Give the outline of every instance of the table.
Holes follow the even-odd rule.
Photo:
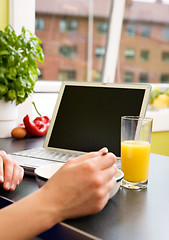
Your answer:
[[[72,220],[65,221],[65,223],[95,236],[98,238],[106,240],[123,240],[121,239],[129,240],[144,240],[169,239],[169,177],[169,157],[155,154],[151,154],[150,161],[149,181],[147,190],[137,191],[129,190],[121,188],[119,192],[110,200],[106,206],[100,213],[93,215]],[[25,149],[36,147],[41,147],[43,144],[44,138],[36,138],[20,140],[15,140],[10,138],[8,139],[0,139],[0,149],[3,149],[9,153]],[[38,189],[38,187],[34,178],[29,176],[25,176],[23,181],[17,189],[13,192],[6,192],[1,188],[0,190],[2,195],[15,201]]]

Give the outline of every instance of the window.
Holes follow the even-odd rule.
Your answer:
[[[130,72],[126,72],[124,75],[124,82],[133,82],[134,80],[134,74]]]
[[[60,32],[69,32],[76,33],[78,30],[78,21],[74,20],[60,20],[59,25]]]
[[[169,74],[162,74],[161,77],[161,83],[169,83]]]
[[[169,62],[169,52],[163,52],[162,55],[162,60],[165,62]]]
[[[124,12],[123,25],[119,53],[119,65],[118,70],[116,73],[116,82],[120,82],[125,81],[125,79],[131,77],[130,75],[125,77],[119,77],[124,75],[125,72],[134,72],[134,82],[143,82],[141,81],[157,84],[163,82],[167,82],[167,75],[169,75],[169,65],[168,67],[169,59],[169,25],[167,17],[169,16],[169,1],[159,0],[126,0],[126,4]],[[159,73],[165,73],[160,79]],[[136,36],[134,37],[128,37],[130,36]]]
[[[141,51],[140,60],[143,61],[148,61],[149,59],[149,51],[147,50],[143,50]]]
[[[135,36],[136,34],[136,25],[134,24],[127,24],[126,27],[126,35],[129,36]]]
[[[94,81],[97,82],[101,82],[102,72],[98,71],[94,71],[93,75],[94,73]]]
[[[142,83],[147,83],[148,81],[148,74],[146,73],[141,73],[140,76],[139,81]]]
[[[163,39],[165,40],[169,40],[169,27],[164,27],[162,33]]]
[[[150,27],[148,26],[141,26],[141,36],[147,38],[151,37],[150,36]]]
[[[73,69],[77,74],[76,79],[78,81],[87,81],[91,82],[95,80],[93,73],[95,71],[102,72],[104,66],[105,50],[106,45],[110,45],[108,37],[116,28],[116,34],[113,33],[113,46],[117,52],[110,50],[114,54],[113,58],[114,60],[112,66],[104,71],[104,74],[111,71],[115,72],[118,53],[119,42],[115,40],[120,37],[121,31],[122,15],[124,12],[124,4],[125,0],[120,3],[118,0],[114,0],[98,1],[92,0],[88,1],[84,0],[62,0],[64,1],[56,0],[36,0],[36,18],[41,18],[45,19],[45,27],[44,31],[35,31],[36,35],[41,39],[45,49],[45,64],[39,68],[43,68],[44,75],[46,80],[59,80],[64,78],[58,78],[59,74],[59,70],[69,70]],[[115,16],[117,20],[114,19],[114,8],[118,8],[118,16]],[[109,21],[116,21],[116,26],[113,24],[109,25]],[[116,4],[111,4],[115,1],[118,3]],[[119,4],[123,7],[119,9]],[[67,80],[67,75],[61,75],[66,77]],[[81,71],[81,75],[77,73]],[[108,31],[109,27],[110,26],[110,31]],[[114,77],[110,79],[114,79]]]
[[[105,54],[105,48],[103,47],[96,47],[95,52],[96,57],[99,58],[103,58]]]
[[[77,53],[77,47],[75,46],[60,46],[59,49],[59,55],[63,57],[74,58],[76,57]]]
[[[128,60],[134,60],[135,58],[135,50],[133,49],[126,49],[125,52],[125,58]]]
[[[44,30],[44,19],[42,18],[36,18],[35,21],[35,29],[38,30]]]
[[[108,31],[108,23],[106,22],[96,22],[97,30],[98,33],[101,34],[106,34]]]
[[[64,80],[68,80],[72,81],[76,80],[76,71],[74,70],[59,70],[58,75],[58,80],[63,81]]]

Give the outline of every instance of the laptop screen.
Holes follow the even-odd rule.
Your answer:
[[[65,87],[54,123],[51,134],[49,138],[48,147],[57,148],[87,152],[98,150],[103,147],[108,147],[109,150],[116,154],[116,156],[120,156],[120,146],[121,116],[128,115],[140,115],[142,105],[145,92],[145,89],[109,87],[69,86],[65,86]]]

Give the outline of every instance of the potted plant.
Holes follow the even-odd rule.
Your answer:
[[[29,31],[22,27],[21,34],[17,36],[12,26],[8,25],[4,31],[0,31],[0,133],[0,137],[5,137],[10,136],[10,132],[14,125],[14,119],[16,125],[16,117],[17,105],[23,103],[27,98],[30,94],[34,92],[34,86],[40,74],[37,64],[37,60],[38,61],[43,64],[44,60],[44,56],[43,51],[40,45],[41,43],[40,39],[33,34]],[[6,129],[7,133],[2,134]]]

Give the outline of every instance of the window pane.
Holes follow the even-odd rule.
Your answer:
[[[140,60],[143,61],[148,61],[149,57],[149,51],[145,50],[142,50],[141,53]]]
[[[142,37],[146,37],[149,38],[150,36],[150,27],[148,26],[141,26],[141,35]]]
[[[62,81],[65,80],[70,80],[71,81],[76,80],[76,71],[70,70],[59,70],[58,73],[58,80]]]
[[[96,57],[99,58],[103,58],[105,54],[105,48],[101,47],[96,47],[95,52]]]
[[[162,60],[166,62],[169,62],[169,52],[163,52],[162,55]]]
[[[134,60],[135,56],[135,50],[133,49],[126,49],[125,52],[125,58],[128,60]]]
[[[164,27],[162,34],[163,35],[163,39],[168,40],[169,40],[169,27]]]
[[[45,61],[43,65],[38,63],[39,68],[44,72],[40,79],[47,80],[65,80],[88,81],[101,81],[107,39],[109,24],[109,16],[111,11],[113,0],[97,1],[99,0],[75,0],[36,0],[36,35],[42,40],[45,57]],[[44,31],[37,31],[40,27]],[[44,25],[41,20],[37,19],[43,19]]]
[[[145,83],[149,82],[148,81],[148,74],[146,73],[141,73],[140,76],[140,80],[139,78],[140,82]]]
[[[136,34],[136,25],[134,24],[126,24],[126,35],[129,36],[135,36]]]
[[[168,82],[169,68],[168,63],[169,59],[169,0],[164,5],[164,1],[156,0],[152,1],[146,0],[147,1],[139,0],[127,0],[124,12],[124,16],[121,37],[119,53],[119,58],[118,62],[119,64],[118,69],[115,80],[116,82],[131,81],[132,78],[131,75],[126,75],[126,73],[133,73],[133,82],[143,82],[155,83]]]
[[[161,77],[161,83],[169,83],[169,74],[162,74]]]
[[[134,77],[133,73],[129,72],[127,72],[126,74],[125,72],[124,78],[124,82],[133,82],[134,78]]]
[[[59,55],[63,57],[67,57],[72,58],[76,57],[77,51],[77,47],[75,46],[60,46],[59,49]]]
[[[44,30],[44,19],[42,18],[36,18],[35,21],[35,29],[38,30]]]
[[[69,19],[70,20],[60,20],[59,23],[59,28],[60,32],[72,32],[76,33],[78,30],[78,22],[77,20],[73,20]]]
[[[96,22],[97,30],[98,33],[101,34],[106,34],[108,31],[108,23],[106,22]]]

